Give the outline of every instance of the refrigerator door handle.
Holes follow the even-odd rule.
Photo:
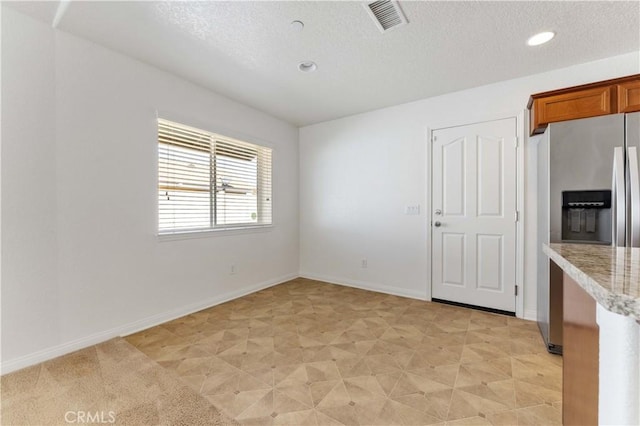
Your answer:
[[[626,195],[625,191],[624,156],[624,151],[622,147],[615,147],[614,151],[612,185],[612,217],[613,221],[612,232],[612,242],[613,246],[625,246],[625,222],[626,210],[625,201]]]
[[[640,247],[640,178],[638,164],[637,147],[628,147],[628,158],[629,186],[628,190],[630,195],[629,198],[630,206],[630,240],[626,245],[630,247]]]

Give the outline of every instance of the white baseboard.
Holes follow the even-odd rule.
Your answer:
[[[537,311],[528,309],[530,310],[525,309],[523,319],[533,321],[537,321]]]
[[[339,285],[388,294],[398,296],[421,300],[429,300],[426,296],[426,289],[424,292],[414,291],[388,285],[355,280],[344,278],[306,272],[300,272],[300,277],[303,278],[311,279]]]
[[[134,333],[172,320],[249,294],[280,284],[298,277],[297,272],[269,280],[235,291],[227,293],[155,315],[117,327],[45,349],[20,357],[0,363],[0,371],[2,375],[33,365],[103,342],[115,337],[126,336]]]

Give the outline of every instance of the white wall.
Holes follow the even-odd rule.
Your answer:
[[[555,71],[489,85],[305,127],[300,130],[300,275],[413,297],[426,297],[430,282],[430,272],[427,266],[430,212],[426,211],[429,193],[426,183],[429,170],[427,159],[427,127],[435,128],[514,116],[524,110],[530,94],[640,72],[640,60],[637,52]],[[535,169],[529,167],[526,171],[525,212],[525,267],[524,316],[535,319],[536,302],[534,245],[535,236]],[[422,210],[419,216],[404,216],[404,207],[409,204],[421,204]],[[532,155],[533,143],[526,141],[527,162]],[[361,268],[362,258],[368,259],[368,269]]]
[[[2,360],[9,354],[13,357],[56,345],[59,341],[58,295],[57,266],[57,232],[55,142],[55,73],[54,42],[52,30],[31,19],[23,19],[3,6],[2,11],[2,148],[1,168],[2,222]]]
[[[174,316],[298,276],[298,131],[294,126],[149,66],[63,32],[57,31],[3,6],[2,15],[2,291],[2,359],[3,373],[110,337],[143,328]],[[156,109],[165,117],[217,132],[274,147],[274,227],[267,231],[248,233],[228,232],[210,237],[160,242],[156,236],[157,211],[156,174]],[[237,264],[238,274],[230,275],[230,264]]]

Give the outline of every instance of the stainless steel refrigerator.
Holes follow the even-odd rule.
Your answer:
[[[604,116],[550,124],[539,141],[537,149],[537,282],[537,321],[548,351],[562,354],[562,271],[550,261],[542,251],[543,243],[565,242],[640,247],[640,179],[638,175],[638,150],[640,146],[640,113],[629,113]]]

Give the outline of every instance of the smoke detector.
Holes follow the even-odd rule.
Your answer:
[[[408,21],[401,9],[399,3],[395,0],[376,0],[378,1],[371,2],[364,5],[376,25],[381,32],[384,33],[390,30],[404,25],[408,23]]]

